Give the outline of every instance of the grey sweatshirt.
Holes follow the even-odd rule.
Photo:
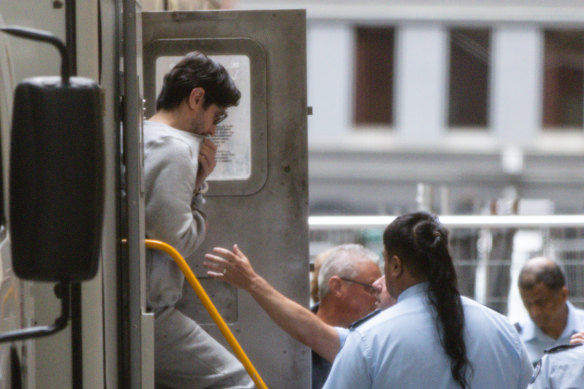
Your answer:
[[[203,195],[195,193],[198,163],[199,145],[204,137],[176,129],[161,123],[144,121],[144,164],[145,210],[146,217],[145,224],[147,238],[160,240],[171,245],[186,259],[190,258],[205,238],[205,216],[201,209],[204,203]],[[174,305],[181,298],[184,277],[172,258],[165,253],[155,250],[147,250],[146,256],[147,264],[148,307],[156,312],[165,307]]]

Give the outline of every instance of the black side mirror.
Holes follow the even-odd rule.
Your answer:
[[[41,31],[16,27],[2,27],[2,31],[25,38],[44,41],[54,45],[60,50],[62,57],[61,77],[37,77],[27,79],[18,84],[15,93],[11,140],[10,171],[10,208],[9,223],[11,236],[13,267],[16,275],[22,279],[42,281],[83,281],[94,277],[98,268],[103,219],[104,154],[103,147],[104,140],[100,88],[93,80],[79,77],[69,77],[69,61],[66,49],[62,42],[51,34]]]

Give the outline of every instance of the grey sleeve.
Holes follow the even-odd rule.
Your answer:
[[[191,257],[205,238],[206,219],[202,209],[204,205],[203,195],[195,195],[195,186],[197,167],[190,155],[190,150],[184,145],[171,142],[157,145],[155,150],[149,150],[145,156],[146,214],[146,235],[151,238],[161,240],[173,246],[186,258]]]

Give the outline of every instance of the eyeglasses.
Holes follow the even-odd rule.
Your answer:
[[[223,113],[217,115],[214,119],[213,124],[216,125],[217,125],[222,122],[228,117],[228,113],[227,112],[223,112]]]
[[[372,294],[377,294],[377,288],[376,288],[370,284],[346,278],[340,277],[341,280],[352,283],[357,284],[364,287],[366,291]]]

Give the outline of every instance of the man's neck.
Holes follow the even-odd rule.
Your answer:
[[[348,328],[351,323],[346,321],[340,313],[344,312],[344,307],[336,305],[334,301],[320,301],[319,308],[316,314],[322,321],[331,326],[341,327]]]
[[[397,300],[404,291],[417,284],[424,282],[425,280],[417,277],[413,277],[409,272],[405,272],[403,277],[400,277],[395,283],[394,290],[390,294]]]
[[[148,119],[149,121],[158,122],[180,130],[186,131],[185,129],[186,127],[181,119],[181,116],[178,111],[158,110],[152,117]]]

